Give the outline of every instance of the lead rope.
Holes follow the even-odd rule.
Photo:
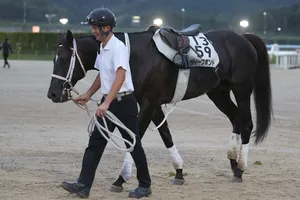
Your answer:
[[[169,111],[168,111],[163,120],[158,126],[152,129],[150,126],[150,124],[148,128],[153,131],[156,130],[162,126],[167,119],[167,118],[171,112],[173,112],[175,108],[176,103],[175,102],[171,110]],[[129,38],[128,33],[124,33],[125,43],[126,47],[127,46],[128,50],[128,54],[130,57],[130,42]]]
[[[99,131],[105,139],[109,142],[116,148],[121,151],[126,152],[132,152],[136,143],[136,135],[121,122],[113,113],[108,110],[107,109],[106,114],[102,119],[104,123],[104,127],[98,122],[96,114],[96,110],[89,110],[86,104],[83,105],[83,106],[77,103],[71,95],[71,100],[80,108],[86,111],[90,119],[88,123],[88,127],[87,130],[90,136],[91,136],[93,131],[95,127],[97,127]],[[132,139],[133,141],[132,143],[122,137],[110,132],[107,126],[106,118],[119,127],[125,130],[129,135]],[[117,144],[117,143],[114,138],[120,139],[121,140],[127,144],[128,144],[129,148],[123,148]],[[80,94],[79,93],[76,89],[72,87],[70,91],[74,91],[78,96]],[[99,100],[96,100],[92,98],[90,100],[94,102],[98,105]],[[94,111],[94,114],[92,115],[91,116],[91,112]],[[106,131],[107,135],[104,133]],[[106,136],[109,135],[109,137]]]
[[[164,123],[167,119],[170,114],[174,111],[176,107],[176,103],[175,102],[172,106],[172,107],[167,113],[162,121],[157,127],[153,128],[153,129],[149,127],[149,129],[153,131],[159,129]],[[166,107],[167,109],[167,104]]]
[[[77,40],[73,39],[73,48],[70,49],[74,52],[72,52],[72,55],[68,72],[66,77],[63,77],[58,75],[52,74],[51,76],[65,81],[64,85],[65,83],[69,84],[70,88],[65,90],[68,94],[69,99],[70,99],[79,107],[84,110],[86,110],[87,114],[90,119],[89,121],[87,131],[88,129],[89,136],[91,136],[92,132],[95,127],[97,127],[99,131],[107,141],[120,151],[129,152],[133,151],[134,147],[136,143],[136,138],[134,133],[129,129],[114,115],[109,111],[107,111],[105,116],[102,119],[104,123],[104,127],[98,122],[95,110],[89,110],[86,104],[82,106],[75,101],[71,94],[71,91],[73,91],[78,95],[80,94],[79,93],[73,86],[71,82],[72,80],[73,74],[75,67],[76,58],[77,58],[84,73],[84,77],[86,75],[86,71],[81,60],[77,50],[77,46],[76,41]],[[107,126],[107,123],[105,118],[109,119],[110,121],[126,131],[132,139],[133,141],[132,143],[124,138],[114,134],[110,132]],[[127,150],[127,148],[123,148],[117,144],[114,138],[117,138],[121,140],[126,143],[129,147]],[[100,101],[98,101],[94,99],[90,99],[96,103]],[[94,111],[94,114],[92,115],[91,116],[91,112]],[[109,137],[106,135],[110,135]],[[106,132],[107,134],[103,133]]]

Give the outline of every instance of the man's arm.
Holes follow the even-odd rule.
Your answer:
[[[96,91],[98,91],[101,86],[100,75],[98,74],[95,79],[93,83],[86,93],[86,94],[90,96],[90,97],[93,96]]]
[[[126,70],[128,66],[129,58],[128,51],[124,44],[123,46],[117,48],[114,53],[115,53],[113,60],[113,66],[116,73],[116,77],[110,90],[105,100],[105,102],[109,104],[114,100],[116,96],[119,92],[126,77]]]
[[[110,90],[110,91],[107,96],[105,100],[105,102],[109,104],[113,101],[120,90],[125,79],[126,74],[126,70],[124,69],[120,66],[117,70],[116,73],[116,77]]]

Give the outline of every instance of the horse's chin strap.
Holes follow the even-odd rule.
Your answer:
[[[71,58],[68,72],[66,76],[67,77],[58,76],[60,75],[53,74],[50,76],[64,81],[66,82],[63,84],[69,84],[70,88],[68,89],[64,87],[64,91],[62,92],[67,92],[68,94],[69,100],[70,98],[70,94],[71,90],[74,90],[72,83],[72,79],[75,67],[76,59],[77,58],[84,73],[84,78],[86,74],[86,71],[79,55],[78,54],[76,41],[77,40],[73,39],[73,48],[71,48],[72,52],[72,54]],[[60,46],[62,46],[61,44]]]

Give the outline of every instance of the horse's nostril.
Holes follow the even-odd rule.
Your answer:
[[[48,92],[48,96],[47,94],[48,98],[52,99],[57,97],[56,96],[55,93],[51,92]]]

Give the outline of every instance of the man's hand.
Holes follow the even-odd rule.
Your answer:
[[[100,117],[101,117],[105,116],[106,112],[107,111],[109,107],[109,103],[107,102],[103,102],[98,108],[96,112],[96,115]]]
[[[91,96],[87,93],[86,93],[82,95],[81,95],[78,97],[74,99],[76,103],[77,103],[83,106],[85,104],[90,100]]]

